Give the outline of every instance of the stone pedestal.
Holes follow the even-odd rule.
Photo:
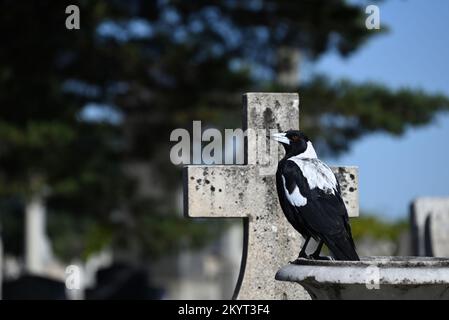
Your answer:
[[[359,261],[313,261],[300,259],[296,264],[289,264],[280,269],[276,275],[276,280],[299,283],[307,291],[313,299],[321,299],[325,300],[334,299],[363,300],[367,299],[380,300],[423,299],[437,300],[449,298],[449,259],[443,258],[411,257],[366,257]]]

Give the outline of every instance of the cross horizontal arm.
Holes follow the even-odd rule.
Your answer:
[[[210,166],[196,166],[193,165],[184,167],[184,192],[188,192],[184,196],[184,212],[186,216],[193,217],[247,217],[254,204],[248,193],[249,188],[254,185],[254,167],[246,165],[244,166],[216,165]]]
[[[257,215],[262,205],[268,199],[264,197],[277,197],[273,188],[268,188],[267,184],[275,184],[274,180],[259,175],[256,167],[251,165],[234,166],[226,165],[218,165],[208,166],[200,165],[196,166],[192,165],[184,167],[184,212],[186,216],[193,217],[244,217]],[[358,167],[332,167],[340,183],[342,196],[350,217],[355,217],[359,216],[358,195]]]
[[[349,217],[359,217],[359,203],[358,180],[358,167],[352,166],[342,166],[340,167],[330,167],[336,176],[340,184],[341,192],[342,197],[347,209]]]

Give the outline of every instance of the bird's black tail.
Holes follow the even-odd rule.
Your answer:
[[[355,249],[354,243],[350,235],[349,235],[344,232],[336,235],[331,236],[327,236],[323,239],[325,243],[332,253],[336,260],[355,261],[359,261],[360,259]]]

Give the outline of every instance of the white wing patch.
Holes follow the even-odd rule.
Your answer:
[[[288,200],[291,204],[297,207],[305,206],[307,203],[307,199],[301,195],[301,194],[298,187],[296,186],[292,193],[290,194],[286,186],[286,181],[283,175],[282,176],[283,184],[285,193]]]
[[[292,161],[299,167],[302,172],[303,176],[307,179],[310,189],[318,188],[328,193],[336,194],[335,193],[337,190],[337,180],[331,169],[323,162],[316,158],[301,158],[296,156],[288,159],[288,160]]]

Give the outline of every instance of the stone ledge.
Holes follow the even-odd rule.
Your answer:
[[[366,257],[359,261],[313,261],[301,259],[296,263],[284,266],[277,272],[275,280],[294,282],[305,288],[314,299],[449,299],[449,258],[413,257]]]

